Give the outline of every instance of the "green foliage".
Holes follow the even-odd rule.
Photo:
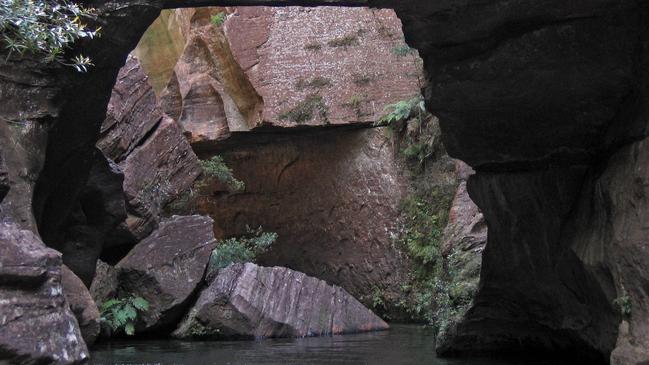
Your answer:
[[[613,304],[618,307],[619,310],[621,314],[625,317],[630,317],[632,312],[632,305],[631,298],[626,294],[625,294],[613,300]]]
[[[321,77],[315,77],[310,80],[305,80],[300,78],[296,83],[295,86],[297,90],[312,89],[318,89],[327,88],[332,86],[331,80],[327,78]]]
[[[131,296],[127,298],[117,299],[118,298],[111,299],[105,302],[100,306],[101,318],[101,323],[107,326],[113,331],[117,332],[122,331],[127,335],[132,336],[135,332],[135,323],[137,320],[140,313],[146,312],[149,308],[149,302],[140,297]]]
[[[385,308],[384,293],[380,288],[375,286],[373,289],[371,300],[372,302],[372,308],[376,310],[377,309]]]
[[[245,183],[242,181],[235,178],[230,168],[225,163],[222,157],[217,154],[208,160],[201,160],[200,164],[203,170],[204,175],[209,178],[214,178],[223,183],[235,191],[241,191],[245,189]]]
[[[342,37],[333,39],[328,42],[327,44],[331,47],[335,48],[338,47],[347,48],[347,47],[359,45],[359,41],[358,36],[357,34],[349,34]]]
[[[328,111],[328,109],[321,95],[315,94],[309,94],[306,98],[291,109],[279,115],[279,120],[290,120],[297,124],[301,124],[312,119],[317,115],[326,120]]]
[[[245,262],[253,262],[260,255],[268,251],[277,238],[277,234],[273,232],[263,232],[262,226],[253,230],[246,226],[246,234],[240,237],[234,238],[230,238],[220,241],[217,247],[211,254],[209,265],[209,271],[212,271],[224,268],[234,263]]]
[[[94,10],[84,8],[72,2],[63,1],[33,0],[0,0],[0,29],[1,41],[9,52],[9,56],[14,53],[22,56],[29,54],[41,56],[44,63],[56,62],[64,65],[73,67],[80,72],[85,72],[92,64],[90,59],[82,55],[78,55],[69,60],[64,57],[64,53],[76,41],[80,39],[91,39],[98,36],[100,29],[89,29],[80,19],[85,18],[91,18],[94,14]]]
[[[305,44],[304,48],[305,50],[316,51],[320,51],[322,48],[322,44],[318,43],[320,42],[312,42]]]
[[[216,26],[219,27],[223,25],[227,17],[225,12],[219,12],[217,13],[212,15],[210,18],[211,23]]]
[[[386,111],[390,111],[389,113],[380,118],[376,125],[389,125],[393,123],[406,120],[414,116],[421,116],[426,111],[423,99],[419,96],[408,100],[403,100],[393,104],[388,105],[383,109]]]
[[[392,53],[400,57],[403,57],[413,53],[415,51],[405,43],[398,46],[396,46],[392,49]]]
[[[203,171],[203,175],[199,180],[195,181],[192,187],[186,191],[182,192],[178,197],[164,207],[164,216],[170,216],[175,214],[180,215],[187,215],[196,214],[198,209],[198,204],[200,200],[210,195],[210,182],[215,179],[226,185],[231,192],[239,192],[245,190],[245,183],[235,178],[231,169],[225,163],[221,156],[216,155],[208,160],[201,160],[200,163]]]

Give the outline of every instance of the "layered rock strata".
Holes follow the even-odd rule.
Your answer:
[[[0,363],[9,360],[16,363],[79,364],[89,359],[89,354],[76,320],[66,299],[62,282],[62,261],[61,254],[45,246],[32,231],[21,229],[17,224],[1,222],[0,227],[0,299]]]
[[[340,287],[332,286],[323,281],[289,269],[280,267],[261,267],[247,262],[247,264],[234,264],[219,271],[207,288],[203,290],[196,303],[174,334],[178,338],[202,337],[227,338],[302,337],[362,332],[388,329],[388,325],[361,304]]]
[[[125,66],[121,69],[109,104],[107,117],[102,126],[102,133],[97,145],[105,155],[117,162],[124,175],[122,199],[125,203],[127,216],[121,220],[119,228],[110,232],[106,238],[106,247],[104,258],[111,261],[119,260],[134,244],[148,236],[157,226],[164,206],[190,187],[201,171],[198,161],[177,124],[168,118],[164,117],[152,88],[147,82],[148,78],[141,69],[138,59],[130,56]]]
[[[404,43],[399,20],[391,10],[331,8],[299,8],[238,7],[228,8],[179,9],[163,15],[149,30],[135,52],[142,60],[145,71],[153,77],[150,83],[157,85],[167,81],[167,87],[161,93],[164,111],[181,124],[195,147],[208,148],[234,132],[266,127],[324,126],[374,122],[384,115],[386,105],[417,96],[423,84],[420,59],[415,51]],[[167,62],[157,62],[161,54],[172,54],[179,48],[174,45],[184,39],[185,47],[172,71]],[[223,26],[211,24],[210,17],[219,13],[228,13]],[[172,38],[173,43],[163,43]]]

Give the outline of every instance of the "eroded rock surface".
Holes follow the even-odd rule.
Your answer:
[[[69,305],[72,312],[77,320],[83,339],[87,346],[91,346],[98,337],[100,330],[100,315],[97,306],[83,282],[69,269],[65,266],[62,266],[61,282],[63,289],[63,293]]]
[[[15,363],[77,364],[87,361],[89,354],[74,316],[70,310],[64,294],[61,279],[62,261],[60,253],[46,247],[34,233],[28,230],[21,229],[13,223],[0,222],[0,299],[0,361],[9,360]]]
[[[442,247],[445,252],[459,246],[464,250],[483,250],[487,240],[487,225],[484,216],[480,210],[470,197],[467,188],[467,181],[474,172],[470,167],[461,161],[455,160],[456,172],[460,181],[451,206],[447,226],[445,227]]]
[[[547,247],[547,240],[561,224],[545,222],[546,217],[563,216],[564,205],[547,193],[548,199],[535,200],[534,193],[524,194],[541,208],[531,210],[545,214],[527,214],[527,202],[503,218],[522,216],[531,218],[525,225],[514,226],[509,220],[491,220],[507,209],[508,199],[490,199],[505,190],[534,182],[538,177],[516,178],[537,168],[536,174],[545,175],[548,161],[569,166],[591,158],[597,163],[607,160],[597,153],[644,136],[646,130],[647,42],[647,10],[643,1],[588,0],[581,2],[523,0],[482,2],[450,1],[323,1],[328,4],[363,4],[395,7],[403,22],[408,43],[419,49],[424,58],[429,77],[428,104],[441,118],[451,155],[468,160],[488,182],[497,173],[517,184],[486,185],[495,195],[483,190],[481,198],[471,193],[485,213],[491,229],[503,231],[525,226],[538,227],[535,237],[519,241],[517,232],[500,236],[511,242],[519,242],[520,251],[534,253],[537,247]],[[97,66],[91,74],[77,74],[62,67],[52,67],[36,62],[10,60],[2,65],[1,101],[3,118],[15,122],[25,120],[55,127],[43,129],[48,136],[46,162],[40,175],[31,161],[21,160],[19,167],[8,171],[29,171],[20,179],[39,181],[33,201],[6,208],[12,198],[4,197],[2,209],[3,219],[10,217],[36,232],[34,221],[47,244],[72,211],[91,165],[90,158],[117,71],[146,28],[157,16],[161,7],[208,5],[204,0],[187,1],[167,0],[142,6],[141,1],[85,1],[88,6],[97,8],[103,31],[102,37],[79,45]],[[491,307],[494,326],[506,327],[519,323],[521,331],[528,324],[545,325],[528,312],[553,305],[547,296],[523,295],[520,303],[515,295],[506,299],[512,306]],[[513,265],[509,272],[488,277],[482,285],[484,298],[503,298],[496,290],[498,282],[528,271],[528,266]],[[510,341],[493,341],[476,331],[471,342],[475,348],[507,352]],[[530,255],[529,267],[551,264],[557,268],[556,256]],[[511,252],[506,241],[494,244],[504,256],[492,255],[494,268]],[[9,192],[31,199],[32,191],[18,192],[21,183],[14,179]],[[568,284],[584,291],[590,290],[588,277]],[[561,333],[573,321],[567,321],[557,328],[546,332],[545,339]],[[29,146],[37,149],[45,147],[44,140],[36,138]],[[548,280],[541,283],[551,288],[563,285],[560,281]],[[573,181],[574,175],[568,172],[556,179]],[[305,3],[286,0],[272,3],[297,5]],[[565,190],[567,194],[580,195],[581,188]],[[605,358],[611,349],[605,346],[598,350]],[[628,362],[641,362],[641,358],[629,357]],[[254,0],[254,4],[267,4],[265,0]],[[605,305],[603,298],[595,307]],[[549,182],[550,190],[558,183]]]
[[[97,264],[95,276],[89,290],[92,297],[96,304],[99,306],[107,300],[118,296],[118,286],[117,273],[114,267],[106,263],[101,260],[97,260]]]
[[[118,296],[130,295],[142,297],[149,302],[149,310],[143,313],[136,327],[136,332],[159,330],[163,331],[170,326],[175,326],[184,313],[191,297],[201,283],[212,251],[216,246],[212,228],[213,222],[211,218],[200,216],[175,216],[161,222],[158,229],[132,249],[127,256],[118,263],[115,268],[119,285]]]
[[[247,262],[247,264],[235,264],[220,270],[208,287],[204,289],[194,306],[173,335],[180,338],[201,337],[230,338],[297,337],[343,334],[388,329],[388,325],[341,288],[329,285],[326,282],[283,267],[261,267]]]

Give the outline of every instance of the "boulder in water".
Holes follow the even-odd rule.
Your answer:
[[[302,337],[362,332],[389,329],[387,324],[343,289],[297,271],[282,267],[262,267],[251,263],[231,265],[219,271],[209,286],[201,294],[196,303],[173,335],[178,338],[204,337],[216,338]]]

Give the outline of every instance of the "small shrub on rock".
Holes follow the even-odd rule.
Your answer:
[[[211,16],[210,20],[212,24],[218,27],[222,26],[224,23],[226,19],[226,14],[223,12],[219,12]]]
[[[200,164],[203,170],[204,175],[209,178],[214,178],[227,185],[232,189],[236,191],[241,191],[245,189],[245,183],[242,181],[235,178],[230,168],[225,163],[222,157],[217,155],[208,160],[201,160]]]
[[[279,120],[290,120],[297,124],[301,124],[313,119],[317,115],[326,120],[328,111],[328,108],[324,102],[323,97],[317,94],[310,94],[303,101],[299,103],[294,107],[287,111],[286,111],[279,115]]]
[[[249,262],[254,262],[258,256],[268,251],[277,238],[277,234],[273,232],[264,232],[262,228],[252,229],[246,227],[246,234],[240,237],[227,239],[220,241],[217,247],[211,254],[209,265],[209,271],[212,272],[226,267],[234,263]]]

